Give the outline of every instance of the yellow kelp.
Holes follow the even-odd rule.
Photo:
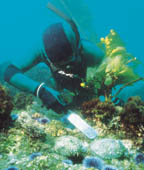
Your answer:
[[[109,57],[114,54],[117,53],[119,53],[121,50],[121,52],[125,52],[126,50],[124,46],[124,44],[121,40],[119,35],[112,29],[111,31],[110,29],[110,33],[104,38],[102,38],[100,39],[102,44],[104,44],[106,52],[106,56],[110,56]]]
[[[87,76],[87,80],[91,87],[93,83],[93,87],[97,89],[97,93],[98,95],[103,93],[103,94],[108,96],[111,92],[112,88],[113,88],[117,85],[122,85],[131,81],[132,81],[136,80],[139,76],[134,72],[135,65],[136,67],[138,63],[138,60],[132,54],[128,53],[124,44],[120,37],[114,30],[110,30],[110,32],[105,38],[101,38],[100,41],[99,46],[103,49],[105,53],[105,57],[103,61],[99,67],[93,68],[96,70],[92,72],[94,73],[93,77],[88,69]]]
[[[105,54],[107,59],[106,68],[105,66],[106,79],[111,76],[114,82],[115,81],[119,81],[115,84],[119,84],[128,83],[126,82],[134,80],[138,78],[138,75],[135,74],[133,68],[137,62],[137,61],[136,57],[135,57],[129,53],[127,51],[124,44],[120,38],[120,37],[114,30],[110,30],[110,32],[105,38],[101,38],[101,43],[104,44],[105,48]]]

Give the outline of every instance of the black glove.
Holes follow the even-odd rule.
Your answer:
[[[64,101],[60,95],[61,94],[57,91],[52,89],[45,86],[40,86],[42,87],[38,88],[37,96],[41,99],[43,103],[47,108],[51,108],[52,109],[56,112],[59,113],[63,113],[61,112],[65,111],[65,108],[67,104]]]

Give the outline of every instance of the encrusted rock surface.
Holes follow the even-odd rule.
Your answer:
[[[105,139],[94,140],[90,145],[90,150],[92,155],[97,155],[104,159],[113,159],[120,158],[126,156],[127,152],[127,150],[120,140],[108,139],[105,138]]]

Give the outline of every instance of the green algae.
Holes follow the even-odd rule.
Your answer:
[[[106,100],[111,98],[112,89],[113,89],[118,85],[130,85],[140,78],[138,74],[136,72],[135,74],[135,69],[140,63],[137,58],[132,55],[133,54],[128,53],[124,43],[123,42],[118,34],[113,30],[111,30],[109,34],[104,38],[101,38],[99,45],[105,53],[105,57],[103,61],[98,67],[90,68],[88,69],[87,74],[87,83],[89,87],[89,88],[93,88],[97,96],[104,95],[106,98]]]
[[[87,139],[81,133],[76,130],[70,130],[65,127],[63,123],[58,120],[53,120],[48,124],[38,124],[37,120],[34,120],[32,115],[38,113],[42,117],[45,111],[41,108],[42,113],[38,111],[36,106],[35,111],[30,109],[27,114],[26,110],[24,116],[23,114],[24,111],[19,111],[18,116],[19,114],[19,119],[15,121],[9,130],[0,133],[0,167],[3,169],[13,165],[22,170],[26,169],[30,170],[39,169],[48,169],[53,170],[57,169],[64,170],[77,170],[75,169],[85,170],[79,157],[81,154],[78,149],[77,157],[80,162],[78,163],[76,162],[72,165],[68,165],[63,163],[62,161],[68,159],[72,159],[74,162],[74,158],[70,154],[63,156],[59,151],[54,149],[56,142],[59,137],[66,137],[70,135],[76,138],[80,141],[81,140],[89,145],[92,141]],[[109,164],[126,169],[131,170],[133,169],[142,170],[144,165],[140,164],[136,165],[134,161],[133,154],[121,160],[115,159],[105,160],[105,164]],[[35,153],[39,151],[42,155],[36,158],[32,161],[29,160],[29,156],[33,153]],[[40,135],[36,136],[32,134],[37,133],[31,129],[37,129],[35,130],[41,129],[45,133],[44,138]],[[92,153],[89,151],[82,154],[84,158],[84,156],[90,156]],[[119,138],[114,133],[112,137],[109,133],[109,137],[114,139]],[[105,135],[97,137],[102,139],[106,137]],[[23,127],[19,124],[23,122]],[[48,114],[46,110],[46,114],[49,119]],[[133,153],[136,153],[136,150],[133,150]],[[88,170],[92,170],[95,168],[90,168]],[[30,107],[34,109],[34,106]],[[31,124],[32,128],[29,128]]]
[[[13,97],[13,101],[14,109],[20,109],[18,110],[22,109],[26,109],[27,106],[32,104],[33,100],[33,95],[31,95],[25,92],[18,92],[20,93],[15,93],[17,94]]]

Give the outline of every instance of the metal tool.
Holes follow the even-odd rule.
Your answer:
[[[88,125],[86,121],[85,121],[77,114],[73,111],[72,110],[68,110],[68,114],[67,118],[70,123],[72,124],[78,129],[85,135],[90,139],[94,139],[97,135],[96,130],[89,125]]]

